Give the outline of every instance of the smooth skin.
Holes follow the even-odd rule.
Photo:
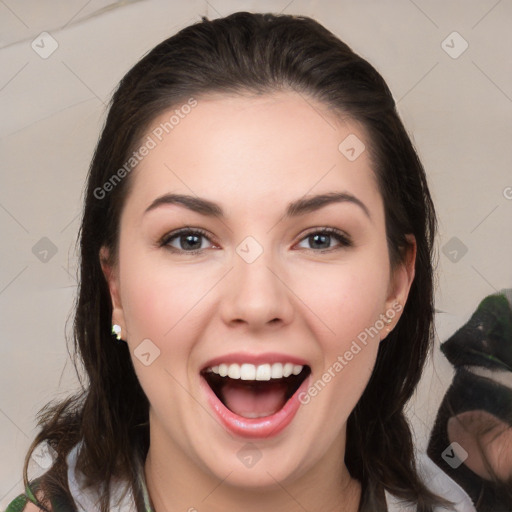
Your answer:
[[[138,378],[150,402],[150,447],[144,469],[150,495],[158,512],[196,509],[201,512],[278,510],[283,511],[356,511],[360,500],[360,483],[351,477],[344,463],[346,422],[371,376],[379,344],[388,333],[384,328],[306,405],[302,405],[292,422],[278,435],[251,441],[262,457],[253,467],[246,467],[236,454],[249,440],[228,432],[213,413],[200,386],[199,372],[209,359],[232,353],[257,354],[277,352],[307,359],[314,383],[350,346],[357,336],[397,303],[404,305],[414,276],[415,244],[404,263],[392,275],[386,240],[384,210],[367,149],[353,162],[337,149],[349,134],[354,134],[368,147],[365,131],[356,122],[344,120],[314,100],[290,91],[266,95],[213,95],[197,98],[198,105],[168,133],[131,173],[132,185],[121,216],[119,248],[113,267],[107,263],[108,251],[103,249],[100,256],[113,301],[113,322],[121,326]],[[335,191],[350,194],[365,206],[349,201],[336,202],[296,217],[284,217],[289,202]],[[223,218],[204,215],[177,204],[162,204],[147,211],[156,199],[166,194],[183,194],[216,202],[224,212]],[[264,252],[249,264],[235,250],[250,235]],[[133,353],[144,339],[161,353],[147,366]],[[184,227],[204,230],[207,235],[189,238],[167,236]],[[334,227],[351,240],[349,246],[321,230]],[[142,140],[172,115],[171,110],[156,119]],[[191,254],[190,239],[200,252]],[[399,320],[398,311],[390,328]]]

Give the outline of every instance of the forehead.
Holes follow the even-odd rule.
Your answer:
[[[193,102],[185,101],[164,112],[155,119],[141,141],[151,147],[132,173],[131,201],[143,209],[162,193],[177,192],[211,198],[228,206],[243,199],[244,209],[258,211],[305,195],[337,191],[347,191],[357,196],[366,203],[379,203],[380,199],[368,150],[368,141],[363,127],[355,121],[337,114],[310,98],[293,92],[280,92],[266,95],[213,95],[195,98]]]

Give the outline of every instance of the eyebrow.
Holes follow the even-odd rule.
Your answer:
[[[330,204],[337,203],[347,203],[357,205],[371,221],[371,216],[369,210],[363,202],[353,195],[347,192],[333,192],[301,198],[288,204],[284,218],[290,218],[295,217],[318,210]],[[217,218],[225,218],[225,213],[220,205],[212,201],[203,198],[180,194],[165,194],[155,199],[146,209],[144,213],[151,211],[163,205],[170,205],[177,204],[202,215]]]

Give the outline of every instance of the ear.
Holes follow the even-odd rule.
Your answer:
[[[386,311],[392,311],[395,313],[389,326],[390,331],[395,327],[401,315],[409,293],[415,274],[415,267],[417,247],[415,236],[407,233],[406,238],[408,243],[404,249],[404,254],[403,261],[398,264],[392,271],[386,301]],[[384,332],[381,340],[387,336],[388,332]]]
[[[101,267],[109,288],[112,305],[112,325],[116,324],[121,327],[121,335],[126,334],[126,327],[122,305],[120,297],[120,293],[119,278],[116,266],[112,263],[112,259],[108,248],[104,246],[100,250],[99,255]]]

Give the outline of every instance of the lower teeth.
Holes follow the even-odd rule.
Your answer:
[[[278,411],[267,411],[269,412],[259,413],[245,413],[241,416],[248,419],[255,419],[273,415],[274,413]]]

